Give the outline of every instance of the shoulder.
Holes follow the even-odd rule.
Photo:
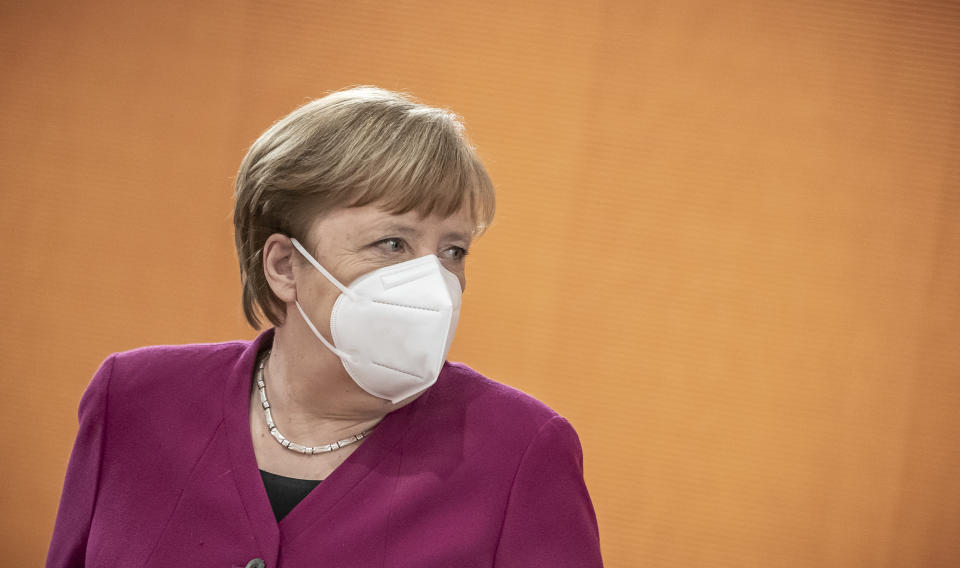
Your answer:
[[[216,367],[236,361],[240,354],[250,345],[252,341],[242,340],[225,342],[172,345],[162,345],[146,346],[115,354],[115,365],[144,372],[165,372],[171,368],[203,366],[202,367]]]
[[[219,400],[224,384],[242,354],[250,345],[251,341],[231,341],[220,343],[149,346],[112,354],[103,362],[88,387],[85,399],[102,398],[104,407],[109,405],[111,417],[127,414],[146,416],[153,414],[170,417],[189,411],[196,411],[198,404],[208,405],[212,400]]]
[[[538,426],[558,416],[557,412],[533,396],[515,388],[487,377],[463,363],[454,362],[446,364],[437,385],[435,396],[450,404],[464,404],[489,412],[494,412],[498,417],[515,425]]]
[[[124,385],[131,387],[142,388],[158,382],[170,385],[180,385],[189,384],[195,388],[199,379],[209,379],[228,374],[243,352],[250,345],[251,341],[228,341],[230,342],[196,344],[147,346],[114,354],[111,359],[114,388]]]
[[[553,409],[533,396],[515,388],[486,377],[463,363],[447,363],[420,414],[428,416],[422,419],[437,426],[443,426],[462,431],[467,438],[484,439],[504,450],[510,445],[522,450],[536,438],[558,429],[567,433],[566,440],[579,446],[575,432],[569,422]]]

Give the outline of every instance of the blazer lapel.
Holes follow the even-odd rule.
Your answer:
[[[243,353],[231,373],[224,394],[224,415],[233,467],[233,475],[252,530],[265,555],[272,555],[273,559],[264,557],[268,566],[275,565],[281,537],[284,543],[289,543],[304,534],[310,528],[331,522],[331,511],[383,462],[402,438],[416,412],[430,395],[431,388],[409,405],[387,415],[357,449],[278,524],[277,523],[264,488],[255,456],[249,423],[249,398],[256,355],[273,341],[273,329],[269,329],[256,338]],[[378,474],[391,475],[388,471],[380,470]]]
[[[272,343],[273,333],[272,327],[260,334],[243,352],[231,371],[224,390],[223,411],[233,475],[251,530],[264,556],[267,566],[276,566],[279,547],[279,529],[260,476],[253,447],[249,419],[249,399],[256,354],[265,346]]]
[[[422,400],[429,396],[429,391],[410,404],[385,416],[361,445],[280,522],[283,543],[289,543],[306,533],[311,527],[326,526],[335,521],[335,507],[341,501],[352,497],[351,492],[360,490],[361,483],[375,472],[379,476],[396,477],[396,471],[389,467],[378,468],[392,452],[405,433]]]

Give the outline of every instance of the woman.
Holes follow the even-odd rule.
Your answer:
[[[110,356],[96,373],[81,402],[79,432],[70,461],[47,566],[230,566],[549,567],[601,565],[596,520],[582,477],[582,456],[577,436],[567,421],[528,395],[487,379],[464,365],[444,361],[456,327],[469,244],[492,221],[494,189],[454,115],[381,89],[365,87],[338,92],[303,106],[273,126],[254,143],[240,167],[236,185],[235,234],[242,276],[244,313],[255,329],[263,315],[273,326],[252,341],[143,348]]]

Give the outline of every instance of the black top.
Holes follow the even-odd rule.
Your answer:
[[[259,470],[273,511],[278,522],[285,516],[320,483],[320,480],[307,480],[287,477],[261,470]]]

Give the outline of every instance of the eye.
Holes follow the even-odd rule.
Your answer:
[[[376,242],[372,245],[384,252],[390,253],[401,252],[405,250],[406,246],[405,242],[399,238],[387,238]]]
[[[445,256],[450,259],[456,261],[463,261],[465,256],[468,254],[468,249],[458,246],[451,246],[444,251]]]

